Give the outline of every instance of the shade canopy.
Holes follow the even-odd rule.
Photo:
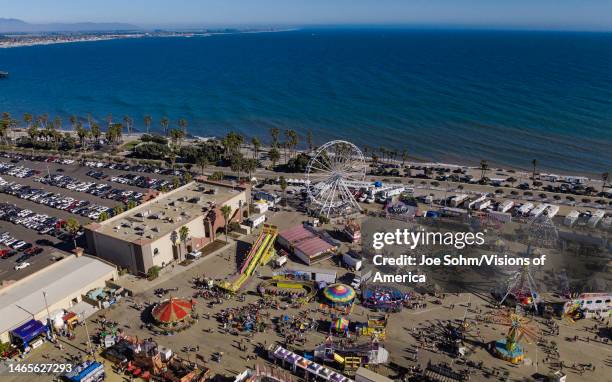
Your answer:
[[[352,302],[355,298],[356,294],[353,288],[347,285],[338,283],[339,284],[333,284],[327,287],[323,290],[323,294],[326,299],[330,302],[335,303],[339,303],[343,304]]]
[[[153,308],[152,313],[153,318],[158,322],[164,324],[169,324],[182,321],[188,317],[193,310],[194,304],[190,301],[178,298],[170,298],[170,299],[163,301]]]

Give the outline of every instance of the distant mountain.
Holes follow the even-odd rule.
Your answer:
[[[0,33],[5,33],[58,32],[99,32],[136,30],[141,29],[134,25],[123,23],[93,23],[89,22],[77,23],[60,23],[38,24],[32,24],[18,19],[0,18]]]

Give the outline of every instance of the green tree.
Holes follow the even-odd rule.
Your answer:
[[[153,280],[160,276],[159,275],[161,268],[158,266],[156,265],[152,267],[147,271],[147,277],[149,280]]]
[[[77,245],[76,240],[76,235],[79,231],[81,227],[80,223],[74,218],[68,218],[66,221],[66,228],[72,238],[74,247],[76,250]]]
[[[230,205],[224,205],[220,209],[224,219],[224,223],[225,227],[224,230],[225,234],[225,238],[226,244],[228,241],[228,225],[230,217],[231,217],[232,209]]]
[[[93,122],[91,125],[90,129],[90,133],[92,137],[97,141],[95,142],[99,141],[99,140],[101,136],[101,131],[100,127],[97,123]]]
[[[183,248],[186,248],[186,243],[190,232],[188,227],[186,226],[182,226],[179,230],[179,236],[181,244]],[[181,248],[179,248],[182,255],[182,253],[183,249]]]
[[[28,113],[24,113],[23,116],[23,121],[25,122],[26,126],[26,128],[28,128],[32,125],[33,119],[33,118],[32,114]]]
[[[484,179],[489,168],[488,163],[486,160],[482,160],[480,161],[480,165],[479,167],[481,171],[481,179]]]
[[[244,167],[244,161],[245,163],[243,156],[239,153],[235,153],[230,159],[230,167],[232,171],[237,173],[238,181],[240,181],[241,175],[241,173]]]
[[[605,188],[610,176],[610,174],[609,172],[605,172],[601,174],[602,184],[602,192],[604,192]]]
[[[537,165],[538,163],[536,159],[533,159],[531,163],[532,163],[532,183],[536,181],[536,173]]]
[[[186,119],[179,119],[178,124],[183,134],[183,137],[186,137],[187,133],[187,131],[188,123]]]
[[[116,216],[124,212],[125,210],[124,206],[121,203],[113,208],[113,215]]]
[[[274,148],[278,148],[279,141],[279,137],[280,131],[278,128],[270,128],[269,132],[270,132],[272,143],[272,147]]]
[[[283,203],[285,207],[287,205],[286,196],[286,190],[288,186],[287,180],[286,180],[284,176],[280,176],[279,183],[281,190],[283,194]]]
[[[208,162],[207,158],[203,155],[202,155],[198,157],[196,161],[196,165],[200,167],[202,175],[204,175],[205,168],[208,166]]]
[[[101,213],[98,219],[99,222],[102,222],[109,219],[110,217],[109,213],[105,211]]]
[[[146,127],[146,132],[148,135],[150,131],[150,127],[152,123],[152,117],[149,115],[145,115],[143,119]]]
[[[269,152],[268,155],[270,160],[272,161],[273,167],[276,167],[276,165],[280,159],[280,153],[277,148],[273,147]]]
[[[128,209],[132,209],[136,207],[137,205],[136,201],[132,200],[134,199],[129,199],[131,200],[128,200],[127,205],[126,204],[127,208]]]
[[[168,136],[169,119],[166,117],[162,117],[160,121],[160,125],[164,134],[164,136]]]
[[[261,142],[260,141],[257,137],[253,137],[251,140],[251,144],[253,145],[253,157],[254,159],[258,159],[258,154],[261,146]]]

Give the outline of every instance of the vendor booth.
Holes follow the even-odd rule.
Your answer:
[[[15,329],[10,332],[12,343],[23,351],[29,351],[30,348],[36,348],[44,342],[45,337],[49,336],[49,327],[37,320],[33,320],[33,319]]]

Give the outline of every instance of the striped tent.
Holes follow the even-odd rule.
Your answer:
[[[164,324],[170,324],[183,321],[190,316],[195,304],[191,301],[178,298],[171,298],[160,303],[153,308],[152,313],[153,318],[159,323]]]

